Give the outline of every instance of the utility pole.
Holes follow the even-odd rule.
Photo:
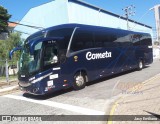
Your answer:
[[[8,71],[9,73],[8,66],[8,60],[6,58],[6,64],[5,62],[6,66],[5,64],[6,72],[6,78],[7,84],[8,82],[10,86],[9,80],[9,76]]]
[[[128,19],[129,21],[129,16],[131,16],[135,15],[135,11],[132,10],[136,8],[135,7],[134,5],[129,5],[131,6],[128,6],[122,9],[125,13],[125,16],[127,20],[127,29],[130,30],[129,26],[129,22]]]
[[[155,17],[156,29],[156,36],[157,34],[156,38],[157,36],[157,41],[160,41],[160,4],[159,4],[157,5],[156,5],[153,7],[154,11],[155,15],[154,13]],[[152,8],[151,7],[151,9],[152,9]]]

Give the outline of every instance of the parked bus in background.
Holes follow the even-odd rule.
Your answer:
[[[77,90],[84,88],[87,82],[92,81],[97,79],[115,74],[136,68],[140,70],[146,65],[153,63],[152,42],[150,34],[110,28],[86,25],[76,24],[65,24],[48,28],[41,31],[35,33],[27,38],[24,44],[21,48],[21,55],[19,63],[19,74],[18,72],[19,85],[21,89],[29,93],[42,95],[56,91],[66,88],[72,87]],[[11,57],[13,53],[15,49],[10,52]]]

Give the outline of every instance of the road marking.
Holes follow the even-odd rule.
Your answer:
[[[22,96],[10,95],[5,95],[1,97],[13,98],[11,99],[13,99],[26,101],[39,104],[48,106],[62,109],[78,113],[86,115],[103,115],[106,113],[104,112],[90,109],[77,106],[66,104],[56,102],[45,100],[36,100],[27,98]]]
[[[110,111],[109,115],[113,115],[115,111],[116,107],[117,107],[119,102],[123,97],[121,97],[117,99],[114,103]],[[112,116],[109,116],[109,118],[107,124],[112,124]]]
[[[141,83],[143,84],[145,84],[148,83],[146,84],[150,83],[150,82],[160,78],[160,73],[158,74],[157,74],[154,76],[143,82]]]
[[[116,100],[112,106],[109,114],[110,116],[109,121],[108,120],[107,124],[112,124],[112,116],[111,115],[113,115],[116,109],[119,104],[119,101],[124,98],[126,97],[124,95],[122,96]],[[159,75],[160,77],[160,73],[152,77],[147,80],[146,80],[141,83],[136,85],[136,86],[141,85],[143,86],[154,81],[155,80],[160,78]],[[133,88],[127,89],[133,91],[134,93],[135,88],[134,90],[135,85]]]

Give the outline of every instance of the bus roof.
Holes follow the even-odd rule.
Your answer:
[[[115,30],[127,32],[137,33],[141,34],[144,33],[142,34],[147,34],[149,33],[138,32],[127,30],[115,28],[106,27],[98,26],[89,25],[74,23],[70,23],[66,24],[63,24],[55,26],[50,27],[37,32],[29,36],[29,37],[38,33],[42,32],[46,32],[50,30],[53,30],[65,28],[75,28],[76,27],[90,29],[94,30],[103,29],[101,30],[105,29],[103,30],[107,29],[112,31]]]

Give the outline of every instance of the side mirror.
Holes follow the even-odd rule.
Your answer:
[[[9,59],[12,59],[13,53],[18,50],[21,50],[22,48],[22,46],[18,46],[20,47],[17,47],[13,49],[9,52]]]

